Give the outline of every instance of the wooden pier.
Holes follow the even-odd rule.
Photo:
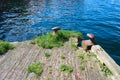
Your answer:
[[[6,54],[0,56],[0,80],[119,80],[120,78],[120,73],[119,73],[120,68],[119,66],[117,67],[117,71],[113,70],[113,74],[114,75],[106,76],[101,72],[100,67],[98,62],[94,56],[89,56],[88,57],[89,53],[87,53],[80,47],[76,50],[72,50],[70,47],[70,46],[69,42],[67,42],[62,46],[58,48],[57,47],[52,49],[44,49],[34,44],[30,44],[30,41],[27,41],[23,42],[17,42],[11,43],[15,45],[15,47],[13,50],[9,50]],[[29,73],[27,70],[28,65],[34,62],[40,62],[44,63],[44,69],[41,75],[39,76],[37,76],[33,73]],[[60,66],[61,64],[65,64],[70,66],[73,68],[73,72],[71,73],[64,72],[60,71]],[[85,68],[85,70],[81,70],[80,68],[81,64],[81,60],[77,57],[77,53],[79,53],[80,52],[84,54],[84,60],[85,60],[82,64]],[[48,58],[46,58],[44,54],[46,53],[44,52],[48,52],[52,55]],[[61,59],[61,55],[63,54],[65,55],[65,59]],[[114,61],[111,62],[114,62],[111,66],[117,65]],[[108,55],[104,57],[106,57],[106,61],[108,61],[107,57]],[[95,51],[95,47],[93,51],[94,53]],[[115,75],[114,74],[114,73],[118,75],[117,76]],[[104,55],[105,54],[101,55],[104,56]]]

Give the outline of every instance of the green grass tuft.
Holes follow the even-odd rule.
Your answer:
[[[27,70],[29,71],[27,72],[33,72],[38,76],[40,76],[43,71],[43,63],[39,63],[41,62],[37,63],[33,63],[29,65]]]
[[[76,45],[72,43],[71,42],[70,46],[72,50],[76,50],[77,49],[77,45]]]
[[[94,56],[93,57],[97,58],[97,56],[92,52],[88,53],[87,54],[88,57]]]
[[[85,67],[81,65],[80,68],[80,70],[85,70]]]
[[[46,58],[49,58],[51,56],[50,53],[46,52],[45,55]]]
[[[63,63],[60,67],[60,71],[64,71],[69,73],[73,72],[73,71],[72,67],[64,64]]]
[[[31,43],[29,44],[35,44],[35,41],[33,40],[29,42]]]
[[[2,41],[0,39],[0,55],[1,55],[8,51],[9,50],[14,48],[13,45],[8,42]]]
[[[81,60],[85,59],[84,58],[84,54],[80,52],[78,52],[77,57]]]
[[[49,32],[40,36],[36,37],[34,41],[32,42],[34,42],[40,46],[44,48],[49,48],[50,49],[54,47],[58,47],[63,45],[64,42],[68,41],[70,37],[79,37],[80,38],[81,37],[81,33],[79,32],[72,31],[66,30],[59,30],[56,34],[52,35],[54,34],[51,32]]]
[[[65,59],[65,55],[63,53],[61,56],[61,59]]]
[[[101,67],[101,70],[104,74],[105,76],[112,75],[114,74],[110,71],[110,69],[105,65],[101,64],[100,69]]]
[[[77,56],[80,60],[81,65],[84,61],[85,63],[84,54],[80,52],[79,53],[78,51]]]

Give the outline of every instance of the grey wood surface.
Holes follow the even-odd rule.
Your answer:
[[[12,43],[16,46],[15,47],[13,50],[9,50],[5,55],[0,56],[0,80],[111,80],[111,78],[109,77],[104,76],[100,70],[99,64],[97,62],[96,58],[92,56],[89,57],[86,55],[90,53],[86,53],[80,46],[77,50],[71,50],[69,43],[70,42],[66,42],[65,45],[58,48],[48,49],[44,49],[36,45],[30,44],[29,41],[25,41],[27,42],[20,42]],[[42,76],[37,76],[33,73],[28,73],[27,68],[27,66],[34,62],[40,62],[44,63],[44,69],[41,75]],[[60,66],[61,64],[65,64],[70,66],[73,68],[73,72],[68,74],[67,72],[61,72],[60,70]],[[82,52],[84,54],[84,58],[85,62],[81,64],[80,62],[81,62],[77,55],[78,52]],[[52,55],[48,58],[47,59],[44,55],[45,52],[48,52]],[[80,65],[84,65],[85,66],[85,70],[80,70]],[[65,59],[61,59],[61,55],[63,54],[65,55]]]

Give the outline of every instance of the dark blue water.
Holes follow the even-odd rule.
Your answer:
[[[86,33],[91,33],[95,34],[96,42],[102,46],[116,62],[120,65],[120,0],[16,0],[1,0],[0,5],[0,39],[2,39],[8,41],[22,41],[32,39],[37,35],[38,35],[47,31],[53,27],[55,26],[59,26],[64,29],[70,29],[82,32],[85,38]]]

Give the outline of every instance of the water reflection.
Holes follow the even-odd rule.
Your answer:
[[[41,10],[42,12],[44,8],[43,2],[44,4],[44,0],[39,1],[39,0],[38,1],[28,0],[27,1],[21,0],[16,1],[12,0],[5,0],[1,3],[2,5],[0,7],[0,32],[1,36],[0,34],[0,39],[4,39],[8,41],[20,41],[33,38],[36,35],[40,33],[40,32],[39,28],[38,30],[34,28],[30,28],[32,24],[33,26],[36,22],[40,21],[41,18],[37,18],[40,16],[36,14],[40,14]],[[39,5],[39,9],[38,7]]]
[[[16,0],[1,0],[0,7],[0,39],[3,39],[7,41],[19,41],[28,40],[33,38],[37,35],[41,34],[48,31],[49,30],[54,26],[61,26],[61,28],[66,29],[72,29],[77,31],[81,31],[84,35],[87,33],[94,33],[96,37],[96,41],[109,53],[115,56],[119,56],[120,48],[119,50],[120,44],[120,22],[119,24],[120,18],[120,14],[119,16],[120,10],[120,3],[119,5],[120,0],[109,0],[111,1],[106,0],[100,1],[102,0]],[[117,57],[115,61],[119,62],[120,58]]]

